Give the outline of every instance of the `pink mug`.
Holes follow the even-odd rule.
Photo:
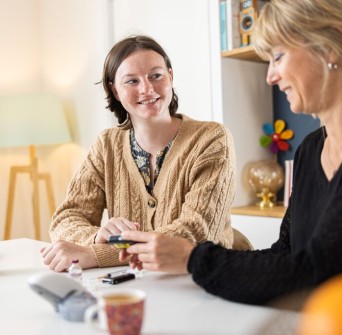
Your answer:
[[[144,291],[133,289],[115,289],[99,292],[98,303],[89,307],[85,313],[85,321],[95,327],[103,330],[107,330],[111,335],[140,335],[143,322],[144,310],[144,304],[146,296]]]

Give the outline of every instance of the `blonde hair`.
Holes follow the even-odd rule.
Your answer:
[[[261,58],[267,59],[271,56],[272,48],[279,46],[297,47],[309,49],[314,53],[326,64],[325,55],[333,50],[340,59],[342,56],[342,0],[272,0],[265,4],[256,23],[255,32],[255,49]]]

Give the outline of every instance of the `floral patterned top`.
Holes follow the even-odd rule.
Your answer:
[[[152,181],[150,177],[151,175],[149,160],[150,154],[142,149],[137,142],[134,134],[134,130],[132,127],[130,130],[130,137],[131,153],[144,180],[146,188],[149,194],[152,194],[153,188],[156,182],[163,163],[165,159],[167,153],[172,145],[173,139],[168,143],[164,149],[157,152],[156,163],[156,167],[154,173],[154,180]]]

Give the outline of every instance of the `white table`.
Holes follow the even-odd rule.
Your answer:
[[[203,335],[230,334],[242,335],[293,334],[298,315],[293,312],[287,312],[269,308],[252,306],[229,302],[207,293],[192,282],[190,275],[178,276],[173,276],[160,273],[145,272],[142,278],[122,283],[120,287],[138,288],[145,291],[147,295],[144,324],[143,329],[143,335]],[[104,334],[104,332],[94,330],[84,323],[80,322],[70,322],[62,319],[49,303],[36,294],[27,284],[27,279],[33,274],[44,271],[49,271],[42,262],[39,250],[45,243],[27,239],[0,241],[0,333],[5,335],[73,335]],[[85,279],[93,278],[115,269],[93,269],[84,271]],[[98,290],[113,288],[113,286],[106,284],[101,284]]]

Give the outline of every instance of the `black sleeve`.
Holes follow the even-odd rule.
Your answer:
[[[282,240],[282,232],[287,239],[288,235],[285,231],[287,225],[284,218],[280,235],[280,241],[273,245],[271,250],[241,251],[229,250],[209,242],[197,246],[193,251],[189,259],[188,268],[193,277],[194,281],[208,292],[233,301],[252,304],[264,304],[275,298],[297,290],[311,287],[342,271],[342,188],[341,187],[326,207],[322,209],[323,214],[319,219],[315,230],[305,246],[299,252],[291,253],[286,241]],[[290,209],[287,213],[289,216]]]
[[[290,252],[290,232],[291,214],[290,216],[292,205],[292,199],[290,198],[288,207],[283,218],[280,228],[280,231],[278,240],[273,244],[271,248],[271,252],[275,253],[280,252]]]

